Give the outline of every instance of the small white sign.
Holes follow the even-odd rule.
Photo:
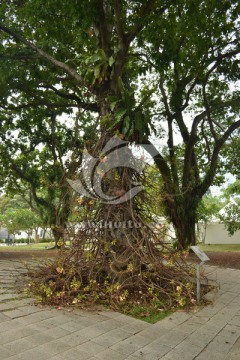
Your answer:
[[[208,256],[197,246],[190,246],[190,247],[197,256],[202,262],[208,261],[210,260]]]

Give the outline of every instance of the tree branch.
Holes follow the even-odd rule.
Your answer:
[[[236,105],[240,105],[240,97],[236,97],[238,98],[231,99],[214,106],[213,105],[210,109],[210,112],[214,112],[221,109],[232,106]],[[195,136],[196,134],[199,123],[205,118],[207,114],[206,110],[194,118],[191,130],[191,136]]]
[[[123,29],[122,22],[122,16],[121,1],[119,0],[114,0],[114,4],[115,20],[116,30],[118,38],[119,49],[123,49],[125,45],[126,37],[126,36]]]
[[[149,0],[143,4],[141,7],[138,14],[137,18],[142,20],[134,26],[133,27],[130,32],[126,35],[126,39],[128,46],[134,40],[137,35],[142,29],[144,26],[142,19],[143,19],[150,14],[150,13],[153,9],[156,2],[156,0]],[[159,16],[168,8],[169,4],[168,5],[161,8],[158,12]]]
[[[76,94],[67,94],[61,91],[60,91],[53,86],[51,85],[42,85],[38,86],[41,88],[42,87],[46,89],[50,89],[54,91],[57,95],[63,98],[71,100],[75,100],[77,102],[78,106],[86,110],[86,109],[96,112],[100,111],[98,106],[97,103],[86,103],[81,100]]]
[[[202,196],[205,194],[209,187],[211,185],[214,178],[216,172],[219,153],[226,141],[236,129],[240,128],[240,120],[238,120],[227,129],[221,138],[217,141],[215,146],[213,152],[212,158],[209,167],[209,169],[202,183],[197,190],[199,195]]]
[[[99,21],[98,24],[95,24],[95,32],[99,42],[99,47],[103,49],[107,57],[110,57],[112,51],[111,48],[111,39],[112,25],[108,22],[106,14],[107,8],[108,10],[108,5],[102,0],[98,0],[97,3],[99,17]]]
[[[22,36],[14,31],[0,24],[0,30],[1,30],[7,33],[24,44],[28,47],[35,51],[42,57],[50,62],[59,68],[60,68],[70,75],[78,82],[83,83],[83,80],[76,70],[70,67],[64,63],[56,59],[35,45],[31,42],[27,40]]]
[[[24,109],[29,108],[36,108],[40,106],[45,106],[49,108],[62,108],[75,107],[79,107],[78,104],[74,103],[50,103],[43,101],[37,101],[39,102],[35,102],[24,104],[22,104],[17,106],[13,106],[11,105],[7,107],[3,105],[0,105],[0,108],[2,108],[6,110],[10,110],[12,111]]]
[[[145,139],[143,144],[141,142],[141,146],[150,154],[161,173],[163,178],[166,189],[169,194],[174,194],[174,190],[173,189],[174,187],[172,183],[171,172],[166,161],[156,148],[150,141]]]

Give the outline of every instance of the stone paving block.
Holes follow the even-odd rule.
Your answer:
[[[80,334],[72,333],[68,334],[70,335],[65,335],[65,336],[61,338],[61,341],[70,345],[73,347],[75,347],[89,340],[85,339],[87,338],[83,338],[78,335]]]
[[[5,359],[10,360],[24,360],[19,356],[21,355],[13,355],[7,358]]]
[[[93,341],[107,348],[112,346],[120,341],[122,341],[118,339],[118,338],[110,336],[109,333],[105,333],[105,334],[99,336],[93,339]]]
[[[27,325],[26,326],[33,331],[41,332],[45,332],[46,334],[46,332],[51,333],[52,330],[56,328],[52,327],[48,324],[42,324],[44,323],[40,321],[38,322],[34,322],[33,324]]]
[[[28,336],[32,335],[35,333],[30,329],[21,327],[16,329],[10,330],[6,332],[1,333],[0,340],[0,344],[5,344],[19,339],[24,338]]]
[[[140,355],[140,358],[138,354],[136,356],[132,355],[131,354],[131,359],[133,358],[135,360],[158,360],[164,358],[161,356],[162,357],[158,357],[160,356],[154,353],[146,353],[148,354],[144,354]]]
[[[80,330],[75,333],[77,333],[82,337],[86,339],[93,339],[98,336],[104,334],[102,333],[106,333],[106,331],[100,328],[95,328],[97,327],[93,325],[93,326],[88,327]]]
[[[229,323],[229,324],[239,326],[240,328],[240,315],[239,315],[237,316],[236,316],[232,319],[231,320]]]
[[[184,324],[188,324],[195,325],[199,326],[204,324],[210,320],[211,318],[212,317],[202,316],[193,316],[187,320]]]
[[[78,349],[71,349],[69,350],[64,352],[58,355],[59,356],[64,360],[87,360],[91,358],[93,356],[88,353],[81,351]]]
[[[148,331],[149,327],[147,323],[144,323],[140,324],[136,324],[138,325],[130,324],[126,325],[120,328],[125,331],[125,329],[128,333],[135,334],[136,334],[143,330]]]
[[[125,341],[131,344],[136,345],[140,347],[142,347],[150,343],[151,341],[152,343],[152,339],[147,337],[144,337],[138,334],[134,334],[136,335],[133,335],[125,339]]]
[[[109,318],[116,318],[120,315],[123,315],[119,313],[114,311],[108,310],[104,310],[102,311],[98,314],[102,314],[100,315],[105,316]]]
[[[131,354],[134,357],[138,359],[147,360],[153,360],[162,359],[160,358],[171,351],[171,348],[165,345],[157,344],[151,345],[153,344],[150,344],[142,348]]]
[[[182,311],[178,311],[176,312],[172,315],[169,318],[173,319],[171,321],[177,325],[184,323],[184,322],[192,317],[192,315],[193,314]]]
[[[21,353],[34,347],[35,347],[35,345],[27,340],[26,340],[22,338],[20,339],[9,342],[5,344],[4,343],[4,348],[8,350],[13,354],[15,355]],[[0,356],[1,358],[1,354]]]
[[[204,330],[214,333],[212,334],[216,334],[222,330],[228,323],[226,321],[222,322],[214,322],[214,320],[211,320],[209,321],[196,330],[197,331],[201,330],[206,331]]]
[[[93,341],[87,341],[76,347],[76,349],[82,351],[80,352],[85,352],[91,355],[92,356],[97,356],[95,355],[105,350],[105,347]]]
[[[0,323],[1,323],[5,322],[9,320],[9,316],[8,318],[5,314],[0,313]]]
[[[194,359],[199,360],[229,360],[229,358],[226,359],[226,355],[223,354],[219,352],[215,351],[213,352],[208,350],[204,350]]]
[[[163,359],[168,360],[191,360],[196,359],[201,350],[199,348],[193,347],[189,349],[180,349],[176,348],[171,351],[164,356]]]
[[[178,326],[172,321],[172,318],[174,314],[170,316],[169,316],[158,322],[153,325],[149,326],[152,328],[164,329],[166,332],[166,330],[170,330]]]
[[[53,356],[50,354],[45,350],[41,348],[37,347],[34,348],[29,350],[28,350],[24,352],[19,355],[17,355],[19,358],[19,360],[47,360],[51,358]],[[12,360],[11,358],[8,360]]]
[[[201,346],[192,343],[190,338],[187,338],[174,348],[174,351],[179,351],[180,353],[185,352],[193,355],[193,357],[197,355],[203,351],[205,347],[205,344],[199,345]]]
[[[129,355],[137,351],[141,346],[131,343],[130,343],[126,340],[128,339],[124,340],[115,344],[116,345],[111,346],[111,349],[125,355]]]
[[[29,336],[25,338],[27,340],[36,346],[41,345],[54,340],[55,338],[45,333],[39,332],[38,331],[35,335]]]
[[[132,336],[132,333],[129,333],[126,329],[118,328],[120,329],[115,329],[105,333],[105,334],[117,339],[120,341],[121,340],[123,340],[129,337],[130,336]]]
[[[223,359],[226,360],[239,360],[240,356],[239,354],[235,355],[228,354],[227,358]]]
[[[8,300],[11,300],[18,299],[25,296],[20,294],[14,293],[4,293],[6,294],[1,294],[0,297],[0,303],[4,302]]]
[[[163,344],[171,348],[173,348],[183,341],[187,336],[187,334],[186,333],[181,331],[179,327],[179,330],[173,330],[162,336],[158,338],[153,342],[150,345],[156,342],[156,343]]]
[[[152,325],[152,327],[145,329],[144,330],[139,332],[138,335],[140,335],[142,337],[149,339],[153,341],[170,332],[170,330],[163,327],[153,327]]]
[[[127,326],[129,327],[128,331],[130,334],[132,327],[133,329],[134,325],[130,326],[132,325],[124,325],[126,324],[120,320],[119,322],[117,319],[109,319],[106,321],[102,322],[95,325],[96,328],[102,329],[106,332],[116,329],[121,328],[123,329]],[[141,330],[143,328],[142,326]]]
[[[54,327],[59,326],[65,324],[66,324],[67,320],[67,317],[63,315],[58,315],[60,316],[54,316],[50,318],[48,318],[42,321],[42,324],[46,324],[50,326],[48,327]],[[40,314],[39,312],[38,314]]]
[[[94,356],[97,357],[98,359],[105,360],[125,360],[126,356],[118,352],[111,349],[107,349]]]
[[[119,313],[115,313],[117,314],[115,318],[116,319],[120,320],[120,321],[125,323],[126,324],[132,323],[132,321],[141,322],[141,320],[135,319],[133,317],[124,315],[124,314]]]
[[[2,346],[0,346],[0,358],[1,360],[9,358],[14,354],[12,352]]]
[[[83,312],[81,316],[79,316],[80,319],[79,320],[83,317],[89,319],[90,319],[96,322],[101,322],[109,320],[110,318],[101,314],[102,313],[96,313],[90,312],[84,311],[86,312]]]
[[[232,325],[227,325],[217,334],[220,336],[224,337],[226,339],[231,338],[229,339],[234,339],[235,342],[240,336],[240,327]]]
[[[219,337],[216,337],[207,345],[206,350],[212,352],[217,351],[215,352],[219,352],[223,354],[227,354],[231,349],[233,346],[233,341],[229,338],[225,338],[221,336],[217,336]]]
[[[90,318],[84,317],[80,317],[78,318],[76,319],[78,320],[74,320],[74,322],[79,325],[75,325],[80,327],[78,328],[80,329],[96,325],[99,323],[94,320]],[[64,328],[67,328],[64,326],[68,323],[67,322],[66,320],[65,323],[61,324],[60,326]]]
[[[42,345],[38,346],[38,349],[44,351],[48,351],[46,352],[50,355],[54,355],[59,354],[68,350],[71,349],[71,345],[66,343],[67,342],[62,342],[62,341],[58,339],[46,343]]]
[[[14,330],[18,328],[22,328],[22,324],[17,321],[19,320],[13,320],[8,318],[8,321],[2,322],[0,326],[0,336],[1,338],[1,333],[8,332],[6,331]]]
[[[9,305],[4,304],[4,310],[3,314],[9,318],[10,319],[14,319],[19,318],[23,316],[23,314],[20,309],[15,309],[15,306],[14,309],[8,304]],[[1,308],[1,303],[0,306]],[[7,309],[8,308],[10,309]]]
[[[56,327],[49,329],[43,332],[47,335],[49,335],[55,339],[61,338],[66,336],[70,334],[71,332],[67,330],[60,327]]]
[[[209,327],[205,325],[201,327],[191,334],[190,336],[193,337],[193,336],[199,338],[202,336],[207,335],[211,341],[217,334],[218,334],[220,330],[216,328]]]
[[[196,324],[192,324],[191,322],[186,321],[185,323],[178,325],[175,329],[175,330],[179,330],[184,333],[189,335],[191,334],[195,331],[200,328],[199,324],[195,323]]]
[[[13,316],[9,315],[11,314],[11,311],[9,310],[19,309],[17,308],[25,307],[25,306],[30,304],[30,303],[29,299],[24,299],[20,300],[16,299],[18,300],[13,300],[8,302],[0,303],[0,312],[4,312],[2,313],[8,312],[7,316],[14,318],[15,317],[21,316],[21,312],[20,315]],[[13,312],[14,314],[14,311]]]
[[[206,332],[204,333],[195,333],[191,334],[188,338],[191,344],[195,345],[201,348],[205,348],[212,340],[212,336],[216,336],[211,333]]]
[[[49,310],[42,310],[34,313],[32,313],[27,316],[21,317],[23,318],[18,319],[18,321],[23,323],[24,324],[33,324],[42,321],[47,320],[51,318],[56,316],[57,315],[53,312]]]
[[[233,346],[230,351],[229,354],[231,356],[239,356],[240,359],[240,337],[238,337],[238,339],[234,342]]]
[[[224,304],[228,304],[235,299],[238,295],[234,293],[229,292],[225,292],[225,293],[221,295],[218,299],[218,301]]]
[[[24,315],[24,316],[29,315],[36,314],[34,313],[42,312],[43,310],[43,309],[39,307],[34,304],[35,300],[33,299],[31,299],[32,304],[21,307],[21,311]]]

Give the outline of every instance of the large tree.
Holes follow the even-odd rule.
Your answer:
[[[43,116],[41,111],[59,114],[67,114],[75,108],[85,119],[94,118],[93,112],[97,114],[99,121],[98,129],[105,143],[114,133],[128,141],[147,145],[162,176],[166,214],[175,227],[179,247],[185,247],[196,242],[195,229],[198,204],[214,180],[216,174],[222,165],[221,152],[234,132],[240,125],[236,115],[239,108],[239,94],[235,87],[239,74],[237,59],[239,52],[239,36],[237,20],[239,5],[237,1],[204,1],[198,0],[164,1],[156,0],[140,1],[96,0],[76,2],[72,1],[27,1],[17,2],[4,1],[0,9],[2,21],[0,25],[2,41],[1,50],[1,83],[2,99],[1,124],[5,125],[4,136],[9,136],[6,129],[11,123],[17,128],[20,121],[26,124],[31,118],[41,127]],[[167,150],[162,153],[151,144],[151,129],[166,142]]]

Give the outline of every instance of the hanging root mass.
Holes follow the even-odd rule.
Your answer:
[[[153,225],[153,219],[151,215],[151,203],[146,197],[146,192],[142,191],[136,196],[126,198],[125,201],[113,204],[85,198],[75,200],[79,206],[76,211],[76,223],[73,227],[72,234],[69,228],[69,237],[72,241],[69,250],[63,247],[56,259],[33,269],[29,269],[30,284],[29,284],[30,292],[34,294],[41,303],[61,306],[65,305],[69,306],[74,304],[82,307],[93,304],[100,304],[110,306],[116,309],[138,305],[155,305],[165,309],[175,306],[182,306],[195,302],[195,294],[194,269],[183,260],[182,254],[176,253],[170,245],[166,244],[166,229],[162,227]],[[109,171],[102,172],[100,188],[109,196],[123,197],[132,190],[137,182],[146,185],[143,175],[134,170],[134,160],[128,147],[121,149],[121,159],[128,159],[128,167],[114,168],[109,167]],[[103,164],[107,166],[107,160],[105,156]],[[129,158],[133,165],[129,167]]]
[[[165,243],[164,230],[153,231],[149,225],[143,223],[140,217],[135,214],[134,219],[122,222],[124,227],[120,227],[119,214],[130,216],[128,212],[117,211],[116,210],[108,215],[114,220],[106,222],[87,222],[83,223],[69,249],[62,247],[56,259],[45,263],[36,268],[29,269],[30,282],[29,289],[41,303],[59,306],[68,306],[76,304],[83,307],[93,304],[100,304],[110,306],[115,309],[127,306],[155,304],[165,309],[175,306],[182,306],[195,302],[195,296],[194,269],[184,261],[183,255],[174,251],[171,246]],[[114,229],[114,224],[119,226]]]

